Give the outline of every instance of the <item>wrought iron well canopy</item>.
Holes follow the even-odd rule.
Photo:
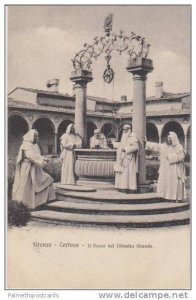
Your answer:
[[[120,54],[124,52],[132,59],[135,59],[139,57],[147,58],[149,52],[149,48],[150,44],[146,43],[145,38],[132,32],[129,36],[125,35],[124,31],[122,30],[117,34],[112,32],[112,28],[113,14],[108,14],[104,21],[104,29],[105,35],[100,37],[96,36],[92,44],[85,43],[83,49],[77,53],[72,61],[73,63],[74,70],[84,70],[89,71],[93,60],[97,60],[97,59],[102,53],[105,55],[105,59],[107,63],[107,66],[104,72],[103,77],[106,82],[109,83],[113,80],[114,73],[110,66],[109,61],[110,63],[111,55],[112,51],[116,51]]]

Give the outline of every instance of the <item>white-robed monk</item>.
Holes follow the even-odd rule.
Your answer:
[[[115,188],[126,192],[133,191],[137,190],[137,184],[138,162],[138,156],[139,144],[138,139],[135,134],[131,132],[131,125],[127,124],[123,126],[123,134],[120,143],[113,142],[113,144],[114,148],[118,148],[117,151],[117,155],[116,162],[114,167],[115,175]]]
[[[167,142],[160,144],[146,141],[146,150],[156,151],[160,153],[160,165],[158,182],[157,187],[157,194],[161,197],[168,200],[177,200],[177,201],[186,199],[185,178],[185,170],[184,161],[185,153],[183,147],[179,142],[179,140],[175,132],[169,132],[167,138]]]
[[[100,132],[99,128],[94,130],[94,134],[90,139],[90,148],[93,149],[108,149],[106,138],[104,134]]]
[[[75,129],[74,124],[69,124],[66,130],[66,133],[61,136],[60,140],[61,154],[62,163],[61,182],[62,184],[73,185],[77,184],[76,183],[74,168],[75,164],[75,158],[74,151],[72,151],[76,148],[81,148],[82,146],[82,140],[80,136],[75,132]]]
[[[31,209],[35,209],[36,207],[41,205],[51,200],[55,200],[55,193],[52,184],[53,180],[51,176],[42,170],[42,167],[46,166],[49,161],[49,159],[41,155],[40,149],[38,144],[39,136],[38,132],[33,129],[26,133],[23,137],[23,142],[20,148],[17,159],[15,177],[13,186],[12,199],[20,203],[21,202]]]

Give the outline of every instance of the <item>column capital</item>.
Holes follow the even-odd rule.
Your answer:
[[[133,81],[138,80],[146,81],[147,77],[146,73],[143,73],[142,71],[140,72],[134,73],[136,72],[132,73],[133,75]]]
[[[152,60],[140,57],[135,58],[137,59],[129,59],[126,67],[127,71],[133,74],[134,75],[134,79],[137,80],[141,79],[146,80],[146,77],[147,73],[152,72],[153,68],[153,62]]]
[[[76,84],[80,84],[78,85],[85,87],[87,83],[92,81],[93,80],[92,73],[92,72],[84,70],[75,70],[71,72],[71,75],[70,80]]]

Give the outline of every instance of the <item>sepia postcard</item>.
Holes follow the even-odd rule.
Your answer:
[[[7,126],[6,165],[7,190],[6,195],[6,290],[129,290],[129,295],[122,294],[118,297],[137,299],[138,295],[131,294],[131,290],[184,290],[181,298],[186,298],[186,290],[191,290],[191,94],[191,5],[5,5],[6,29],[6,122]],[[99,294],[99,298],[113,298],[105,294]]]

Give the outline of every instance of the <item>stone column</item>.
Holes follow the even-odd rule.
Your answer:
[[[57,134],[55,131],[54,136],[54,154],[57,155]]]
[[[159,143],[161,143],[161,135],[159,135]]]
[[[34,125],[30,122],[28,123],[29,127],[29,130],[31,130],[33,126]]]
[[[76,97],[75,102],[75,128],[77,132],[81,137],[83,142],[83,146],[86,146],[87,141],[87,137],[86,114],[86,87],[87,83],[92,81],[93,80],[92,76],[92,72],[91,72],[84,70],[82,70],[72,71],[70,79],[75,83],[74,88]]]
[[[187,149],[188,151],[187,146],[187,134],[185,134],[184,137],[184,147],[185,153],[187,153]]]
[[[156,125],[157,127],[159,139],[159,143],[161,143],[162,134],[162,130],[165,124],[158,124]]]
[[[146,191],[146,156],[144,146],[144,138],[146,135],[146,82],[147,74],[153,70],[153,65],[152,60],[140,57],[135,59],[129,59],[127,67],[128,72],[133,73],[133,102],[132,125],[132,131],[135,133],[139,140],[139,158],[138,181],[138,191],[142,192]]]

